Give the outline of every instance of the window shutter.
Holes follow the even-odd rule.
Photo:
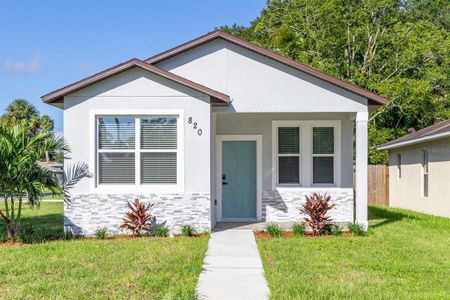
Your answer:
[[[173,117],[162,117],[157,117],[145,118],[141,119],[141,149],[177,149],[177,118]]]
[[[135,157],[134,153],[99,153],[99,183],[102,184],[114,183],[127,184],[131,184],[135,183]]]
[[[281,154],[298,154],[299,152],[299,127],[279,127],[278,130],[278,153]]]
[[[124,149],[135,149],[135,119],[130,117],[103,117],[98,119],[99,141],[99,149],[113,149],[117,150]]]
[[[333,154],[334,152],[334,128],[332,127],[314,127],[313,130],[313,154]]]
[[[141,182],[145,184],[177,184],[177,157],[176,153],[141,153]]]

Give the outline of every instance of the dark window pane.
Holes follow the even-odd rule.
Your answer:
[[[176,153],[141,153],[141,182],[145,184],[177,184],[177,157]]]
[[[332,127],[314,127],[313,130],[313,154],[333,154],[334,152],[334,128]]]
[[[313,160],[313,183],[316,184],[330,184],[334,183],[334,158],[332,157],[314,157]]]
[[[177,149],[177,118],[171,117],[156,116],[154,117],[141,119],[141,149]]]
[[[299,174],[299,157],[279,157],[279,183],[282,184],[298,184],[300,179]]]
[[[102,117],[98,119],[99,148],[100,149],[135,149],[135,119],[131,117]]]
[[[99,184],[109,183],[126,184],[131,184],[135,183],[135,157],[134,153],[99,153]]]
[[[298,154],[299,152],[299,127],[279,127],[278,130],[278,153],[281,154]]]

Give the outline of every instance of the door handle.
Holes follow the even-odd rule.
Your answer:
[[[223,180],[222,185],[228,185],[229,183],[224,181]]]

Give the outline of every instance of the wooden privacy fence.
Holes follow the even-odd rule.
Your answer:
[[[369,205],[382,205],[389,206],[389,167],[385,165],[368,165],[368,201]]]

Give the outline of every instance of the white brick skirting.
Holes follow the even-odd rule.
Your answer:
[[[263,191],[262,196],[262,208],[263,220],[267,222],[274,222],[278,223],[289,222],[298,222],[303,220],[303,215],[300,214],[299,210],[301,206],[306,200],[305,196],[312,194],[312,191],[291,190],[287,190],[277,191]],[[331,197],[331,202],[337,205],[329,212],[334,222],[353,222],[353,193],[352,189],[344,189],[340,190],[327,192]]]
[[[89,235],[93,235],[98,228],[107,227],[110,233],[127,233],[120,230],[119,227],[122,223],[122,219],[128,210],[127,206],[127,201],[133,201],[136,197],[145,202],[150,202],[155,204],[150,213],[155,217],[155,224],[164,224],[170,229],[171,233],[176,234],[180,232],[183,225],[193,225],[199,233],[207,230],[211,230],[210,211],[210,194],[168,194],[160,195],[152,194],[148,195],[116,194],[84,194],[84,195],[73,195],[70,204],[65,204],[64,210],[64,226],[66,231],[71,229],[75,234]]]

